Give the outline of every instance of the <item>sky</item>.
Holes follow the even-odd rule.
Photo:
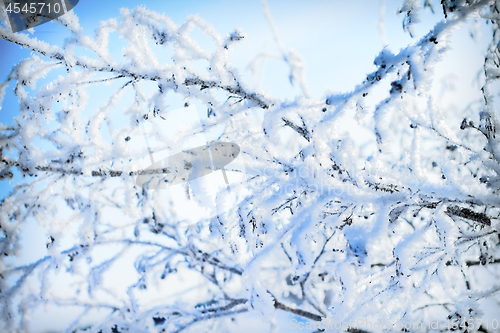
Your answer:
[[[308,1],[288,0],[269,0],[269,8],[280,38],[286,50],[295,50],[302,56],[306,65],[306,82],[313,98],[324,98],[328,93],[349,91],[364,80],[367,73],[374,71],[373,59],[385,47],[395,53],[427,33],[444,16],[435,0],[436,14],[426,10],[421,16],[422,23],[415,26],[414,38],[402,30],[402,16],[395,15],[401,1],[342,1],[312,0]],[[275,98],[291,100],[302,93],[298,87],[289,85],[288,68],[281,59],[268,58],[261,69],[260,81],[255,79],[247,68],[252,60],[263,52],[280,54],[260,1],[254,0],[221,0],[207,1],[191,0],[181,1],[161,0],[134,1],[130,0],[111,1],[81,0],[73,10],[79,18],[81,25],[90,36],[100,21],[120,16],[120,8],[134,8],[139,5],[164,14],[180,25],[190,15],[198,15],[214,27],[223,37],[240,27],[248,36],[231,53],[232,66],[237,68],[247,84],[256,86]],[[443,65],[436,70],[437,83],[446,82],[450,90],[446,92],[434,91],[437,105],[462,109],[469,103],[481,97],[478,91],[480,81],[476,79],[483,60],[483,55],[488,39],[488,27],[482,24],[461,27],[452,39],[452,49],[443,59]],[[5,80],[14,65],[30,56],[30,52],[0,38],[0,81]],[[60,45],[67,35],[63,28],[56,22],[50,22],[35,28],[31,35],[52,44]],[[10,84],[0,111],[0,123],[11,124],[20,110]],[[20,179],[17,174],[14,180],[0,180],[0,200],[6,196]],[[32,225],[32,232],[26,234],[26,241],[46,241],[35,236],[36,227]],[[471,31],[475,33],[476,39],[470,38]],[[28,261],[32,258],[29,253],[25,253]],[[202,37],[194,31],[194,37]],[[389,92],[380,90],[381,95]]]

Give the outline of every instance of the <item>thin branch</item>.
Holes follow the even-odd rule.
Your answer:
[[[311,138],[310,134],[304,122],[303,123],[302,127],[295,124],[289,120],[284,117],[281,119],[284,121],[285,125],[290,127],[291,128],[303,137],[309,142],[310,142]]]
[[[470,266],[485,265],[480,261],[466,261],[466,264],[469,268]],[[487,264],[496,264],[500,263],[500,258],[497,258],[490,261],[486,261]]]
[[[215,81],[211,81],[203,80],[199,78],[191,78],[185,80],[184,83],[185,86],[199,86],[201,91],[208,88],[219,88],[223,90],[227,91],[240,97],[240,98],[255,102],[259,107],[263,109],[267,109],[270,107],[270,103],[266,101],[260,96],[255,93],[248,93],[241,87],[239,83],[236,83],[236,88],[228,85],[222,85]]]
[[[283,310],[297,315],[317,322],[321,321],[323,317],[322,317],[318,315],[304,310],[291,308],[292,307],[287,306],[284,304],[275,299],[274,300],[274,307],[277,309]]]

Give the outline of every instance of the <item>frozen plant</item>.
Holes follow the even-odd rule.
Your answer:
[[[500,113],[495,107],[495,85],[500,77],[500,0],[444,0],[434,10],[444,17],[428,34],[394,54],[384,48],[374,60],[376,69],[349,92],[330,94],[320,101],[309,97],[301,56],[279,44],[282,59],[290,66],[290,81],[300,86],[305,96],[283,102],[247,85],[230,62],[229,53],[237,43],[245,43],[245,34],[238,29],[224,38],[200,17],[192,16],[180,27],[164,16],[141,7],[120,12],[122,17],[101,22],[93,36],[85,34],[72,11],[57,20],[70,32],[62,45],[49,45],[23,33],[11,33],[4,16],[0,37],[32,51],[32,55],[15,66],[0,88],[1,95],[13,87],[20,109],[13,126],[0,127],[0,178],[24,177],[0,205],[1,238],[0,301],[3,331],[27,332],[31,315],[38,308],[49,305],[80,309],[65,332],[172,332],[208,330],[207,323],[223,327],[241,319],[244,312],[255,312],[269,321],[280,311],[312,321],[347,322],[369,317],[392,322],[427,322],[439,320],[441,329],[450,318],[462,323],[483,316],[477,302],[486,297],[499,302],[500,145],[499,140]],[[130,148],[130,134],[140,128],[160,128],[168,117],[167,107],[176,101],[201,105],[208,110],[200,125],[207,132],[224,126],[219,140],[239,144],[244,159],[247,194],[226,212],[192,225],[179,223],[171,202],[165,200],[164,191],[138,187],[133,160],[145,154]],[[453,30],[472,19],[488,20],[493,33],[483,66],[482,100],[466,119],[446,119],[429,98],[435,70],[448,47]],[[32,250],[40,255],[36,261],[20,264],[15,260],[24,245],[21,238],[23,227],[35,221],[47,231],[47,246]],[[370,126],[373,145],[369,154],[355,143],[356,130],[343,131],[343,117],[352,115]],[[405,29],[411,33],[422,8],[432,6],[430,1],[406,0],[401,7]],[[202,48],[189,34],[197,27],[213,42],[209,48]],[[119,59],[114,56],[108,41],[118,34],[126,44]],[[147,293],[160,293],[174,286],[179,289],[156,301],[142,301]],[[165,142],[148,133],[151,152],[164,149]],[[168,62],[158,60],[158,50],[173,54]],[[177,144],[193,133],[187,127],[172,145]],[[373,91],[381,87],[389,94],[380,98]],[[364,102],[369,97],[376,99],[373,107]],[[94,100],[107,96],[97,107]],[[103,315],[94,321],[96,310]]]

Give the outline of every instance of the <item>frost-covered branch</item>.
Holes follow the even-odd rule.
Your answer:
[[[498,240],[500,175],[497,97],[492,91],[498,77],[499,1],[442,1],[443,19],[427,34],[395,55],[385,47],[374,60],[375,70],[352,90],[328,95],[322,100],[300,97],[282,102],[246,84],[228,59],[232,48],[245,41],[245,34],[238,29],[223,38],[204,20],[192,15],[180,27],[165,16],[145,9],[123,10],[121,18],[101,22],[93,36],[86,35],[73,12],[58,18],[71,35],[60,45],[53,46],[0,26],[0,37],[34,52],[18,64],[0,87],[0,97],[9,92],[17,98],[20,111],[12,126],[0,126],[0,179],[15,179],[13,192],[0,203],[0,250],[7,260],[0,263],[0,303],[6,330],[28,327],[28,316],[45,303],[82,309],[67,331],[84,331],[85,317],[93,308],[105,312],[104,319],[94,321],[91,330],[178,332],[198,328],[197,324],[237,319],[248,313],[271,317],[276,309],[313,321],[325,319],[341,322],[378,315],[386,321],[446,320],[448,314],[472,319],[480,312],[476,302],[485,295],[481,284],[500,277]],[[202,132],[219,130],[218,140],[238,144],[245,167],[245,191],[230,208],[226,186],[211,198],[220,213],[193,222],[181,215],[167,191],[144,188],[136,183],[136,176],[163,176],[172,171],[167,166],[146,168],[135,164],[135,159],[148,158],[183,144]],[[430,100],[435,68],[441,65],[442,56],[449,48],[452,31],[476,16],[490,21],[493,36],[484,61],[483,103],[476,108],[471,120],[450,113],[447,122]],[[30,264],[19,264],[23,227],[36,222],[48,234],[39,258]],[[191,104],[208,110],[199,127],[181,127],[174,136],[165,129],[177,120],[168,116],[171,108],[187,113]],[[401,7],[405,28],[410,34],[421,9],[430,3],[406,0]],[[262,2],[283,59],[289,64],[293,80],[301,79],[300,62],[293,62],[279,38],[266,3]],[[356,118],[371,130],[370,145],[363,148],[356,144],[357,128],[346,128],[343,117]],[[188,200],[210,197],[207,189],[187,183],[182,185]],[[51,285],[56,274],[64,274],[71,288],[61,293]],[[109,43],[116,34],[126,43],[118,58]],[[203,48],[189,34],[197,27],[211,47]],[[140,131],[148,140],[146,151],[135,146]],[[157,60],[165,50],[173,50],[168,63]],[[112,279],[119,267],[125,267],[120,279]],[[376,95],[374,87],[385,89],[387,96]],[[498,298],[496,285],[489,291]],[[447,315],[433,312],[439,306]],[[169,295],[154,300],[162,291]],[[91,57],[78,53],[83,48]]]

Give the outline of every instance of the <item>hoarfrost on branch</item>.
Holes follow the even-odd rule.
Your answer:
[[[71,33],[61,46],[50,45],[22,33],[12,34],[5,23],[0,29],[0,37],[33,51],[31,56],[17,64],[0,88],[2,96],[12,83],[21,109],[12,126],[0,127],[0,178],[12,178],[16,172],[25,177],[0,204],[1,256],[19,256],[22,226],[34,219],[48,231],[46,253],[29,264],[0,263],[1,320],[8,331],[27,331],[31,312],[44,305],[75,306],[82,311],[65,331],[82,331],[85,317],[96,308],[107,316],[92,325],[91,331],[179,332],[202,323],[238,319],[242,312],[256,311],[268,319],[278,310],[313,321],[343,322],[375,316],[386,321],[446,321],[448,315],[463,320],[482,316],[476,302],[487,296],[498,300],[499,282],[500,146],[499,142],[500,114],[494,105],[496,80],[500,77],[499,0],[441,1],[443,19],[423,37],[395,54],[384,48],[374,60],[376,69],[348,93],[333,93],[320,100],[311,98],[304,79],[302,58],[294,51],[287,52],[280,40],[265,1],[263,6],[283,58],[290,68],[290,82],[300,86],[304,96],[283,102],[247,85],[230,62],[229,54],[237,43],[245,43],[245,32],[236,30],[224,38],[200,17],[191,16],[180,27],[164,16],[140,7],[122,11],[120,18],[101,22],[93,36],[86,35],[72,11],[57,20]],[[172,96],[180,97],[186,104],[199,102],[209,110],[201,122],[204,132],[223,126],[222,141],[241,143],[241,153],[245,161],[248,194],[228,212],[189,226],[179,224],[170,202],[162,200],[160,191],[142,189],[134,183],[137,172],[130,160],[145,153],[129,149],[130,133],[148,122],[160,127]],[[448,47],[452,32],[472,18],[487,20],[492,28],[492,37],[483,66],[482,102],[470,117],[457,122],[447,121],[429,98],[435,70]],[[374,150],[370,157],[362,156],[354,138],[357,132],[342,129],[342,116],[356,113],[360,119],[370,119]],[[195,291],[183,291],[156,303],[141,302],[141,292],[165,289],[184,279],[199,281]],[[405,30],[411,33],[420,11],[431,2],[405,0],[401,7]],[[113,58],[108,41],[116,33],[127,43],[121,60]],[[201,47],[188,33],[197,27],[213,42],[209,50]],[[93,88],[109,92],[109,99],[97,108],[90,108]],[[382,85],[390,93],[368,108],[363,101]],[[113,110],[126,95],[134,100],[120,113],[127,121],[117,122]],[[173,48],[171,61],[163,63],[157,59],[154,48]],[[422,153],[428,147],[435,149],[433,167],[423,163]],[[57,292],[56,277],[63,276],[73,292]],[[106,276],[131,282],[124,290],[117,290]],[[116,278],[119,263],[127,263],[135,272]],[[152,152],[164,149],[166,143],[149,137]],[[36,84],[55,70],[59,74],[51,83]],[[390,150],[393,142],[400,142],[410,149],[400,152]],[[72,229],[78,231],[71,245],[62,241]],[[429,102],[425,108],[414,107],[416,101]],[[284,142],[283,130],[288,130],[289,142]],[[178,141],[191,134],[187,128]],[[194,64],[205,63],[203,71]]]

